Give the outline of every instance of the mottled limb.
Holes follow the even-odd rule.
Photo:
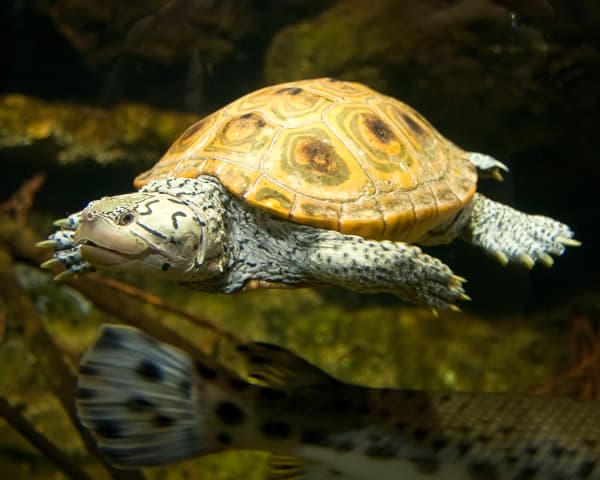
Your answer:
[[[55,277],[58,280],[76,274],[93,270],[93,267],[87,262],[83,258],[80,251],[80,246],[75,244],[74,239],[75,232],[80,222],[81,212],[77,212],[64,219],[57,220],[53,223],[60,229],[50,235],[47,240],[38,242],[37,246],[43,248],[51,248],[55,251],[53,258],[42,264],[42,268],[49,269],[57,266],[64,265],[66,269]]]
[[[478,170],[478,174],[482,177],[490,177],[501,182],[503,179],[501,171],[507,172],[509,171],[508,167],[503,163],[488,155],[475,152],[469,152],[468,156],[471,162]]]
[[[423,253],[418,247],[398,242],[365,240],[359,237],[339,234],[335,232],[324,232],[309,252],[310,274],[320,281],[338,285],[357,291],[366,293],[385,292],[392,293],[409,302],[440,308],[455,308],[455,302],[468,299],[464,292],[462,285],[464,279],[453,274],[450,268],[437,259]]]
[[[463,237],[469,242],[482,248],[504,265],[510,262],[522,264],[528,268],[532,268],[536,262],[548,267],[552,266],[553,262],[551,255],[560,256],[564,251],[566,246],[579,246],[579,242],[573,239],[573,233],[568,226],[545,216],[527,214],[489,199],[480,194],[476,194],[473,200],[473,206],[471,216],[466,225]]]

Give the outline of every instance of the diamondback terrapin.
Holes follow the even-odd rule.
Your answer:
[[[553,255],[563,254],[564,247],[578,244],[568,226],[546,217],[529,215],[493,201],[475,192],[478,174],[497,176],[507,167],[488,155],[466,152],[447,140],[411,107],[360,84],[329,79],[312,79],[267,87],[244,96],[189,127],[152,169],[138,176],[134,183],[139,192],[94,200],[85,209],[57,222],[59,229],[40,245],[54,249],[54,259],[44,265],[65,264],[65,275],[97,269],[154,273],[206,291],[229,293],[254,288],[332,284],[363,292],[392,292],[409,301],[445,308],[466,297],[462,286],[463,280],[437,259],[422,252],[414,243],[428,245],[448,243],[458,236],[494,255],[501,263],[520,262],[531,268],[537,261],[550,267]]]

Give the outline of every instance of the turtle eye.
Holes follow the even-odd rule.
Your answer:
[[[126,212],[119,217],[117,223],[117,224],[121,226],[125,226],[131,224],[134,220],[135,218],[134,213],[129,211],[130,212]]]

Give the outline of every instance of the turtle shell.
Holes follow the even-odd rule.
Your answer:
[[[267,87],[244,96],[189,127],[153,168],[137,177],[134,183],[137,189],[152,180],[173,177],[215,176],[237,198],[291,221],[375,239],[414,241],[433,228],[449,220],[471,200],[476,188],[477,174],[466,153],[445,138],[411,107],[360,84],[330,79],[312,79]]]

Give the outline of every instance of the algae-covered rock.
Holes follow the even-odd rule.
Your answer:
[[[160,111],[146,106],[135,104],[121,104],[107,109],[68,103],[53,103],[26,96],[13,94],[0,97],[0,149],[26,149],[32,147],[39,147],[60,164],[67,164],[84,160],[92,160],[103,165],[122,162],[129,162],[141,167],[151,165],[184,129],[197,119],[197,115]]]
[[[573,134],[592,117],[599,100],[597,89],[600,54],[597,44],[589,43],[591,29],[598,21],[585,21],[582,31],[578,26],[583,18],[597,19],[598,3],[581,0],[565,2],[497,0],[418,1],[414,0],[340,0],[321,14],[283,29],[274,38],[266,56],[264,74],[267,83],[310,77],[331,76],[363,82],[417,107],[456,141],[479,145],[511,145],[511,150],[528,148],[547,143],[548,139]],[[577,111],[578,125],[573,127],[573,132],[566,128],[562,116]]]
[[[458,80],[470,72],[470,79],[490,77],[484,73],[490,66],[490,61],[504,68],[533,62],[532,55],[538,56],[546,48],[541,33],[535,26],[516,26],[516,13],[493,2],[484,0],[447,2],[437,0],[415,1],[384,0],[376,2],[365,0],[352,0],[338,2],[319,16],[284,29],[275,37],[267,56],[264,74],[269,82],[274,82],[329,74],[364,82],[380,88],[393,89],[398,78],[403,84],[410,84],[410,78],[402,78],[402,69],[410,66],[440,71]],[[469,82],[465,82],[465,89],[479,88]]]
[[[113,0],[37,0],[36,4],[39,11],[50,16],[57,28],[83,56],[88,64],[95,65],[106,63],[123,54],[136,54],[163,63],[169,63],[179,58],[186,58],[193,52],[209,55],[216,62],[234,51],[234,41],[249,31],[253,17],[250,2],[244,1],[182,0],[121,1]]]

